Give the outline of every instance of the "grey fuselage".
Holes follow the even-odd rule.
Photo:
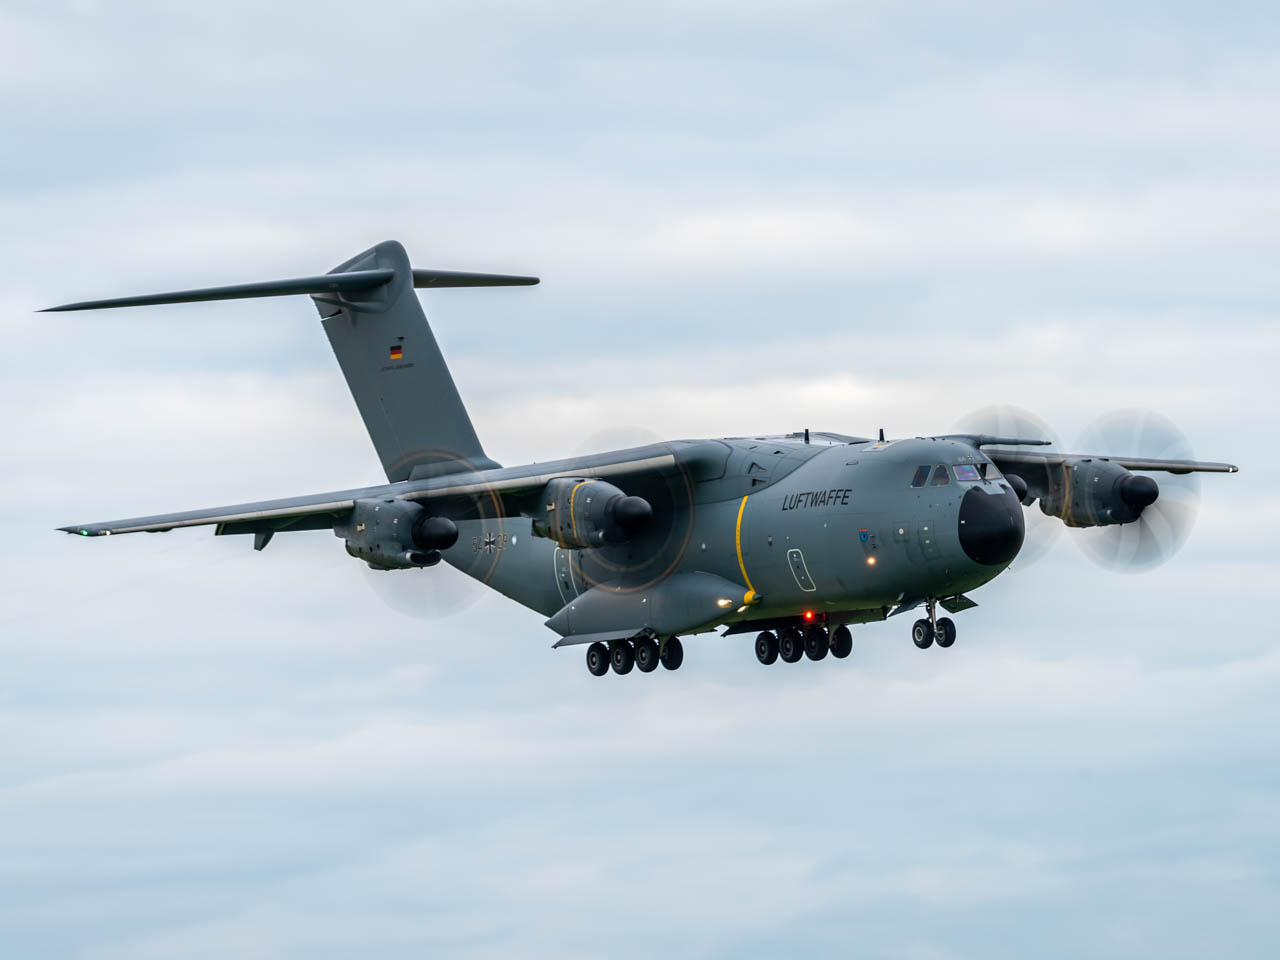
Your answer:
[[[526,606],[550,616],[593,587],[644,594],[685,573],[709,574],[737,588],[698,629],[739,621],[761,621],[812,614],[855,623],[861,610],[877,620],[895,604],[960,595],[990,581],[1007,567],[1023,541],[1022,506],[993,463],[973,446],[953,439],[910,439],[887,442],[808,442],[788,437],[689,441],[654,447],[665,449],[697,448],[699,461],[675,479],[654,479],[645,489],[630,484],[626,492],[649,496],[667,522],[630,543],[591,549],[570,549],[533,534],[529,518],[507,516],[459,521],[460,541],[443,554],[445,561]],[[956,466],[978,468],[981,479],[960,479]],[[993,540],[989,528],[994,520],[1001,528]],[[913,487],[922,469],[930,479]]]

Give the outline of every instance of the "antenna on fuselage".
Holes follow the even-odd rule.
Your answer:
[[[878,436],[879,442],[885,442],[885,431],[883,427],[880,427]]]

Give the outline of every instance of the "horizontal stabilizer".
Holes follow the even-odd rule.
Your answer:
[[[395,271],[391,268],[375,268],[291,279],[234,285],[129,297],[76,302],[43,309],[39,312],[66,312],[112,308],[310,294],[314,295],[355,293],[384,285],[393,278]],[[441,288],[534,285],[540,283],[538,278],[525,276],[419,269],[413,272],[414,288]]]
[[[1033,446],[1044,446],[1051,445],[1051,441],[1042,439],[1010,437],[1006,437],[986,434],[950,434],[939,439],[951,439],[969,443],[976,447],[981,447],[991,445],[1012,446],[1016,445]]]
[[[63,312],[123,307],[253,298],[262,298],[302,294],[346,293],[370,289],[387,283],[394,275],[394,269],[381,268],[336,274],[226,286],[131,297],[78,302],[49,308],[39,312]]]
[[[537,285],[540,281],[538,277],[421,269],[413,269],[412,274],[415,288],[477,287]]]

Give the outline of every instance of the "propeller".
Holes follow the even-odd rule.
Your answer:
[[[1085,552],[1102,565],[1115,570],[1135,572],[1152,568],[1170,559],[1186,541],[1194,525],[1199,504],[1200,484],[1198,474],[1136,473],[1126,480],[1124,498],[1142,510],[1137,520],[1128,523],[1086,528],[1075,531],[1074,537]],[[1103,415],[1084,431],[1076,449],[1085,454],[1171,459],[1195,459],[1186,436],[1168,419],[1144,409],[1125,409]]]
[[[994,405],[973,411],[961,419],[954,428],[959,432],[980,433],[1009,438],[1050,440],[1049,446],[1031,448],[1038,452],[1050,452],[1062,450],[1056,433],[1039,417],[1027,410],[1013,405]],[[1063,528],[1061,521],[1045,515],[1038,509],[1024,510],[1026,534],[1023,546],[1014,562],[1021,567],[1036,561],[1049,552]],[[992,446],[983,449],[990,451],[1017,449]]]
[[[463,612],[479,600],[486,590],[480,583],[446,563],[440,562],[433,566],[386,570],[374,570],[360,562],[364,581],[385,606],[405,617],[420,620],[431,620],[453,616]]]

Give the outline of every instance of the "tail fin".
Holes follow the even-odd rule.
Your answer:
[[[499,466],[485,455],[413,288],[418,287],[457,287],[537,284],[537,278],[516,276],[412,269],[405,250],[398,242],[388,241],[373,247],[322,276],[67,304],[48,311],[65,311],[302,294],[312,295],[333,349],[389,480],[396,481]]]
[[[468,470],[480,470],[498,466],[484,452],[415,293],[415,281],[424,286],[456,285],[450,281],[462,276],[412,270],[406,252],[398,242],[385,241],[330,271],[335,275],[390,269],[394,274],[388,282],[377,287],[312,294],[323,321],[323,326],[390,482]],[[474,275],[476,286],[499,282],[537,282],[531,278],[503,278]]]

